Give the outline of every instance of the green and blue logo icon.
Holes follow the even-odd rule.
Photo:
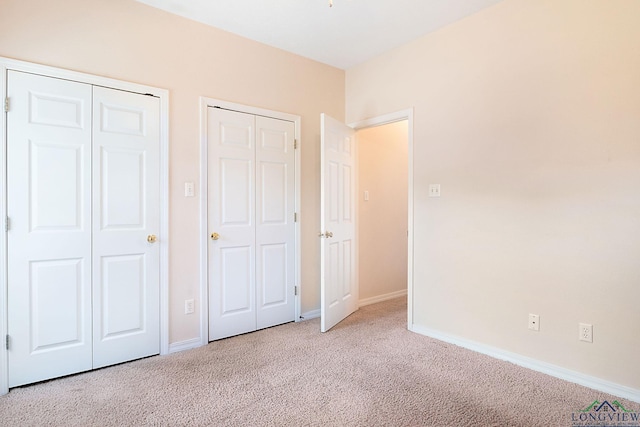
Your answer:
[[[640,413],[626,408],[616,399],[612,402],[596,400],[585,408],[573,413],[571,419],[572,423],[572,427],[640,427]]]

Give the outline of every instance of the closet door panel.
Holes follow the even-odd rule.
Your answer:
[[[214,340],[260,329],[295,320],[295,225],[294,221],[295,185],[294,123],[286,121],[210,107],[208,113],[208,210],[209,214],[208,223],[211,239],[209,243],[209,339]]]
[[[8,234],[8,280],[9,386],[12,387],[91,369],[91,220],[90,216],[91,202],[91,86],[84,84],[14,71],[8,71],[8,95],[11,100],[11,109],[7,115],[7,208],[11,224]]]
[[[160,105],[159,98],[100,87],[94,87],[93,122],[93,183],[94,187],[93,210],[93,366],[96,368],[152,355],[159,353],[159,240],[163,237],[158,235],[160,223],[159,204],[159,121]]]
[[[256,245],[257,249],[256,268],[257,307],[256,312],[258,329],[293,321],[295,316],[295,224],[294,220],[295,184],[294,124],[288,121],[256,116],[256,131],[257,135],[256,152],[257,175],[256,180]]]
[[[159,249],[157,244],[159,225],[159,102],[157,98],[21,72],[8,71],[8,95],[11,100],[7,129],[8,169],[8,212],[11,222],[8,238],[8,270],[9,386],[13,387],[159,353]]]
[[[208,276],[209,296],[209,340],[215,340],[256,330],[255,247],[255,120],[253,115],[218,109],[209,108],[208,121],[208,192],[208,225],[210,237],[209,242]]]

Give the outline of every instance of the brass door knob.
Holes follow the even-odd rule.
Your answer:
[[[213,240],[217,240],[221,237],[220,236],[218,233],[214,232],[211,235],[211,239]]]
[[[147,239],[148,243],[155,243],[157,240],[157,236],[152,234],[150,235],[148,235]]]

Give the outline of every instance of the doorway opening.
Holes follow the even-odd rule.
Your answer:
[[[407,316],[407,329],[413,331],[413,277],[414,261],[413,257],[414,251],[414,228],[413,167],[413,148],[414,144],[413,129],[413,108],[390,113],[349,124],[357,133],[359,138],[362,131],[379,128],[401,122],[407,123],[405,129],[406,133],[402,138],[406,145],[406,224],[406,274]],[[387,225],[382,222],[379,229],[373,229],[361,230],[371,233],[373,238],[371,246],[373,250],[384,242],[386,237],[385,229]],[[365,305],[395,297],[393,293],[368,299],[365,292],[363,301]],[[371,193],[369,193],[370,202],[363,202],[365,188],[360,184],[359,203],[371,203]],[[363,250],[367,240],[363,240],[363,236],[360,232],[359,237],[360,250]],[[364,260],[361,255],[360,262],[370,263]],[[360,276],[361,284],[364,277]],[[402,296],[399,292],[396,296]]]
[[[213,340],[300,319],[300,223],[297,219],[300,205],[300,116],[238,104],[216,99],[200,97],[201,124],[200,265],[200,338],[188,343],[189,347],[204,345]]]
[[[398,122],[406,122],[403,138],[406,142],[406,193],[406,202],[401,202],[406,209],[406,222],[398,221],[405,234],[407,240],[401,239],[406,245],[406,258],[402,257],[406,266],[407,322],[408,329],[413,330],[413,199],[413,109],[407,109],[354,123],[348,126],[323,114],[321,116],[321,210],[321,255],[320,259],[321,281],[321,302],[320,307],[321,331],[325,332],[355,311],[360,304],[359,275],[361,269],[358,262],[361,258],[357,253],[362,246],[356,223],[359,217],[358,207],[360,198],[364,199],[366,189],[358,186],[357,177],[359,144],[355,137],[355,132]],[[372,234],[371,246],[375,248],[385,244],[385,229],[366,230]],[[372,303],[402,295],[406,291],[399,289],[371,297],[364,302]],[[368,191],[367,198],[372,197]],[[404,274],[400,273],[401,281]],[[398,178],[388,178],[394,181]]]
[[[169,285],[168,216],[168,127],[169,95],[167,90],[0,57],[0,96],[7,99],[15,92],[11,106],[0,118],[0,215],[5,220],[5,230],[0,235],[0,246],[7,250],[0,260],[0,309],[6,314],[0,318],[0,335],[7,337],[15,324],[18,328],[9,341],[14,347],[2,346],[0,356],[0,394],[8,394],[9,386],[32,381],[10,380],[10,353],[19,345],[32,346],[34,341],[23,332],[26,318],[18,308],[16,318],[9,317],[9,307],[19,307],[15,302],[26,295],[40,297],[40,317],[28,313],[27,333],[48,332],[37,335],[50,341],[41,341],[38,356],[58,354],[57,366],[64,366],[65,373],[53,372],[52,363],[33,363],[49,377],[67,374],[89,366],[96,367],[113,362],[106,359],[115,353],[99,348],[95,336],[109,335],[110,343],[134,339],[134,347],[141,343],[149,343],[150,353],[167,354],[169,349],[168,310]],[[40,294],[23,294],[10,283],[23,283],[6,274],[10,256],[33,241],[13,236],[33,229],[33,222],[26,222],[24,195],[13,183],[24,184],[24,178],[9,179],[8,163],[9,144],[32,131],[24,129],[33,124],[42,126],[39,130],[46,138],[39,137],[30,152],[30,174],[37,175],[41,201],[37,218],[40,236],[47,234],[54,245],[64,240],[64,251],[71,247],[69,239],[54,238],[53,233],[74,232],[79,255],[54,252],[55,260],[43,256],[30,264],[39,267],[38,275],[27,273],[28,280],[37,280]],[[100,289],[119,308],[122,297],[130,311],[112,316],[114,304],[91,302]],[[89,202],[98,190],[98,179],[109,181],[111,192],[103,191],[100,206]],[[30,115],[35,92],[40,111],[39,122],[22,120]],[[77,366],[78,358],[62,352],[83,346],[82,368]],[[117,113],[109,128],[102,123],[109,108],[114,108]],[[143,184],[125,187],[123,183],[136,179],[154,187],[149,196]],[[115,230],[128,241],[100,237]],[[102,160],[93,163],[92,149],[99,146]],[[122,354],[133,358],[130,345],[122,345]],[[126,164],[127,178],[111,172],[121,169]],[[29,249],[49,249],[52,245],[32,245]],[[148,121],[137,120],[135,115],[144,111]],[[127,204],[127,209],[115,208],[115,201]],[[154,259],[152,268],[143,262],[145,257]],[[60,307],[73,315],[59,317]],[[20,196],[10,204],[9,192]],[[20,294],[9,303],[14,288]],[[85,134],[72,138],[68,134],[75,131]],[[124,139],[128,142],[126,151],[119,146]],[[121,250],[105,253],[115,245]],[[10,114],[12,122],[23,124],[8,126]],[[113,133],[109,138],[101,138],[105,132]],[[53,141],[53,128],[60,139]],[[148,280],[144,283],[135,280],[143,276]],[[132,194],[137,198],[131,207]],[[123,202],[123,191],[129,199]],[[150,140],[148,144],[134,141]],[[123,292],[122,283],[129,285]],[[37,326],[31,319],[39,319]]]
[[[362,129],[356,133],[358,148],[358,199],[359,271],[359,307],[407,295],[408,189],[408,119],[399,121]]]

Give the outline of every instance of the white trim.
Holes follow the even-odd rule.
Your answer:
[[[395,112],[389,113],[379,116],[371,118],[366,119],[349,124],[349,126],[357,130],[373,127],[379,126],[396,122],[404,120],[408,120],[413,117],[413,108],[402,110]]]
[[[310,320],[321,317],[321,310],[319,309],[315,309],[317,310],[312,310],[304,313],[303,312],[301,316],[304,321]]]
[[[4,102],[7,92],[7,70],[4,62],[0,56],[0,101],[1,99],[0,129],[0,222],[2,230],[0,234],[0,253],[4,254],[0,258],[0,311],[1,309],[0,321],[0,395],[7,394],[9,390],[8,385],[8,352],[5,347],[5,345],[1,345],[8,333],[8,303],[6,298],[8,290],[7,261],[7,233],[5,230],[5,220],[7,216],[6,181],[6,153],[7,147],[6,134],[6,113],[4,113]]]
[[[297,215],[297,221],[295,225],[295,241],[296,245],[295,264],[295,281],[299,291],[295,298],[295,307],[294,318],[296,322],[300,321],[301,299],[302,290],[301,283],[301,153],[301,116],[249,106],[207,97],[200,97],[200,225],[200,332],[200,345],[208,344],[208,331],[209,327],[208,314],[208,233],[207,225],[208,219],[208,148],[207,139],[208,131],[207,127],[208,107],[220,107],[226,109],[293,122],[295,126],[295,138],[297,142],[297,148],[295,152],[295,211]]]
[[[513,363],[519,366],[539,372],[567,381],[619,397],[624,398],[640,403],[640,390],[625,386],[570,370],[551,364],[497,348],[462,338],[446,334],[417,325],[413,325],[411,329],[413,332],[462,347],[497,359]]]
[[[169,354],[174,353],[192,349],[202,346],[201,345],[199,336],[198,338],[194,338],[187,340],[171,343],[169,347]]]
[[[397,291],[385,294],[380,295],[359,300],[359,307],[362,307],[393,299],[401,297],[407,295],[407,290],[405,289],[403,290]]]
[[[169,323],[169,263],[170,259],[169,255],[170,239],[169,212],[169,188],[170,184],[169,155],[170,150],[169,143],[169,105],[170,107],[168,90],[162,90],[163,96],[160,96],[161,111],[160,114],[160,178],[161,182],[160,195],[160,233],[161,238],[159,240],[160,248],[160,355],[164,355],[169,353],[169,332],[170,328]]]
[[[407,281],[407,317],[409,330],[413,324],[414,312],[413,298],[414,288],[413,284],[414,270],[414,187],[413,183],[414,179],[414,118],[414,113],[413,108],[411,108],[363,120],[348,125],[357,130],[387,124],[404,120],[408,121],[408,192],[408,261],[407,270],[408,274]]]
[[[26,72],[121,90],[139,93],[150,94],[160,99],[160,171],[161,177],[160,206],[160,229],[159,233],[160,257],[160,355],[168,354],[169,350],[169,200],[169,92],[164,89],[97,76],[58,68],[0,57],[0,91],[3,107],[7,88],[7,70],[13,70]],[[0,266],[3,273],[0,279],[0,307],[4,310],[0,319],[0,336],[3,342],[7,332],[7,304],[6,247],[7,235],[3,226],[0,235],[0,244],[5,255],[0,261]],[[0,130],[2,145],[0,157],[0,217],[3,225],[7,210],[6,203],[6,114],[2,114],[0,121]],[[7,352],[4,345],[0,345],[0,394],[6,394],[8,390],[8,367]]]

